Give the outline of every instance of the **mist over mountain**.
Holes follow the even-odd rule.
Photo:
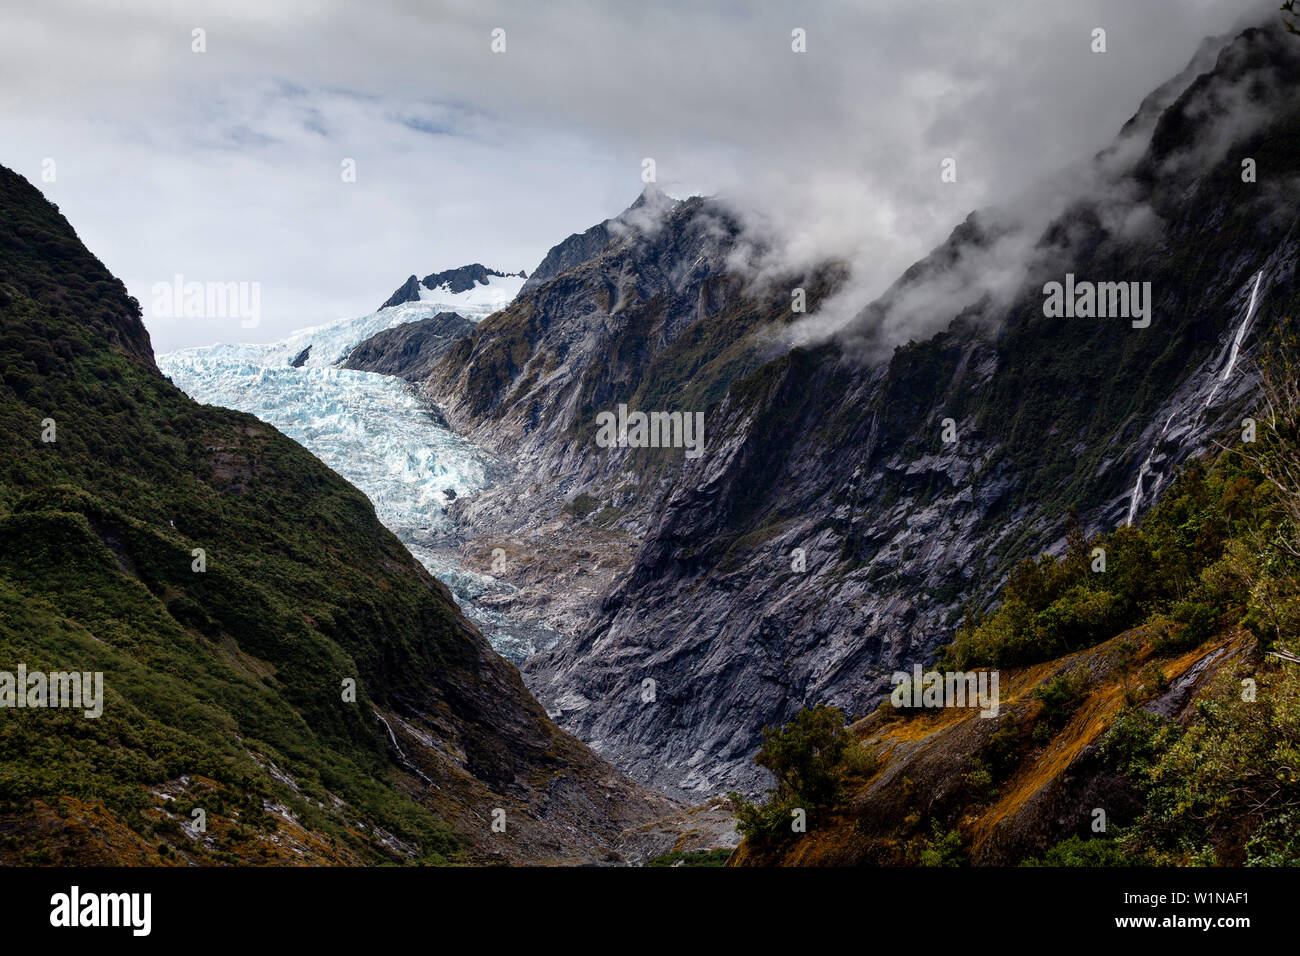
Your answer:
[[[845,321],[832,319],[847,279],[839,262],[776,282],[745,271],[748,236],[727,204],[701,198],[679,203],[521,296],[460,341],[434,369],[425,386],[454,428],[524,465],[524,477],[454,507],[485,548],[500,535],[530,549],[540,516],[554,516],[566,535],[583,542],[626,541],[636,557],[590,608],[590,617],[550,651],[524,662],[525,677],[555,718],[646,782],[680,795],[757,787],[764,778],[751,762],[763,726],[780,724],[814,701],[863,714],[886,692],[888,674],[929,658],[950,639],[967,602],[983,605],[1017,560],[1062,546],[1068,508],[1076,508],[1088,532],[1110,529],[1148,508],[1175,469],[1231,429],[1254,400],[1248,363],[1229,357],[1238,331],[1254,342],[1281,316],[1293,283],[1296,167],[1291,149],[1297,118],[1286,94],[1297,78],[1297,53],[1281,30],[1252,30],[1203,46],[1179,80],[1155,92],[1102,155],[1017,209],[975,213],[874,303]],[[707,453],[696,462],[669,450],[596,447],[595,415],[620,406],[705,412]],[[1044,286],[1069,274],[1099,282],[1149,281],[1153,296],[1149,328],[1136,328],[1126,317],[1054,319],[1044,316]],[[555,247],[552,262],[597,244],[604,226]],[[1246,157],[1269,173],[1257,182],[1242,181]],[[808,317],[791,311],[795,287],[807,295]],[[658,689],[654,705],[640,699],[646,679]],[[1256,314],[1246,315],[1257,278],[1262,276]],[[565,520],[578,500],[586,502],[581,520]]]

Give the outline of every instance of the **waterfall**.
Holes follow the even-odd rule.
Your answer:
[[[378,710],[373,710],[374,714],[387,730],[391,742],[398,756],[400,763],[417,775],[422,780],[432,786],[434,782],[409,760],[401,748],[389,723]]]
[[[1258,293],[1263,274],[1262,270],[1257,275],[1248,306],[1245,317],[1239,327],[1232,344],[1228,360],[1221,376],[1210,393],[1203,408],[1208,409],[1222,383],[1227,381],[1235,367],[1241,344],[1244,338],[1255,311]]]
[[[1223,372],[1216,380],[1199,414],[1198,419],[1208,409],[1216,396],[1221,385],[1229,379],[1235,368],[1241,345],[1244,340],[1255,312],[1263,273],[1262,269],[1256,277],[1245,315],[1235,334]],[[1177,411],[1175,410],[1166,421],[1158,437],[1140,468],[1131,496],[1126,524],[1132,525],[1143,496],[1143,480],[1150,471],[1154,457]],[[1160,486],[1157,480],[1155,491]]]
[[[1163,426],[1160,434],[1140,468],[1132,494],[1126,524],[1131,525],[1136,515],[1137,508],[1142,498],[1142,481],[1150,469],[1151,462],[1173,419],[1175,412],[1170,415]]]

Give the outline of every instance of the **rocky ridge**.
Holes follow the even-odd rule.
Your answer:
[[[783,723],[805,704],[828,702],[856,715],[871,709],[893,671],[927,659],[948,640],[966,604],[985,605],[1015,560],[1061,546],[1067,511],[1076,507],[1089,533],[1126,521],[1138,487],[1140,514],[1178,465],[1237,427],[1252,404],[1249,350],[1285,312],[1296,282],[1295,142],[1300,119],[1285,93],[1300,75],[1300,60],[1279,30],[1254,29],[1203,49],[1181,78],[1157,91],[1041,222],[999,209],[976,214],[832,340],[786,351],[772,344],[792,322],[789,288],[807,286],[811,309],[837,290],[836,265],[757,288],[730,265],[743,237],[723,204],[702,198],[675,203],[601,243],[605,225],[560,245],[536,284],[452,348],[424,385],[455,427],[520,464],[521,476],[510,486],[456,505],[471,538],[507,534],[524,550],[614,534],[637,556],[599,598],[566,608],[570,637],[523,667],[529,685],[556,719],[641,780],[683,797],[762,786],[751,760],[763,725]],[[598,448],[594,415],[620,405],[707,411],[706,454],[693,462],[674,450]],[[1153,321],[1138,329],[1126,318],[1061,319],[1044,316],[1044,285],[1070,274],[1099,281],[1151,282]],[[1011,249],[1021,270],[1000,289],[974,280]],[[1243,155],[1268,172],[1258,183],[1242,181]],[[1229,104],[1252,101],[1256,121],[1239,124]],[[922,330],[916,341],[893,344],[909,328]],[[949,419],[956,441],[942,440]]]

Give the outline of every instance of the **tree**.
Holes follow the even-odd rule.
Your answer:
[[[766,805],[755,805],[736,792],[729,795],[737,814],[737,829],[743,836],[763,838],[788,837],[797,832],[791,827],[792,811],[813,809],[832,805],[840,798],[845,758],[852,741],[841,712],[835,707],[821,705],[801,710],[791,722],[782,728],[764,727],[764,742],[755,758],[755,763],[770,770],[776,776],[776,786],[770,789]]]
[[[821,705],[801,710],[794,720],[781,729],[765,728],[763,746],[755,757],[755,763],[772,771],[777,776],[777,790],[800,798],[810,806],[820,806],[833,801],[837,795],[839,779],[835,771],[843,756],[850,739],[841,713],[837,708]]]

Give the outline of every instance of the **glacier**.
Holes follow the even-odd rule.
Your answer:
[[[450,431],[411,385],[396,377],[335,367],[357,344],[376,332],[445,311],[455,311],[476,322],[508,302],[525,280],[509,276],[495,289],[479,288],[459,295],[445,293],[358,317],[300,330],[277,342],[262,344],[221,344],[180,350],[157,356],[157,365],[175,384],[194,400],[250,413],[293,438],[367,495],[380,519],[433,575],[449,587],[463,610],[498,652],[518,665],[526,656],[552,646],[561,635],[545,627],[515,625],[501,613],[477,603],[485,597],[515,590],[511,584],[462,568],[456,550],[461,541],[446,508],[452,499],[476,493],[507,477],[507,467],[489,453]],[[299,368],[289,364],[310,345],[310,356]]]
[[[448,311],[457,313],[471,321],[478,322],[509,304],[525,282],[525,278],[514,276],[492,276],[487,283],[461,293],[448,292],[445,284],[434,290],[420,289],[421,300],[383,309],[355,318],[345,318],[318,326],[301,329],[276,342],[260,344],[217,344],[181,350],[167,354],[171,356],[195,355],[199,356],[220,355],[234,361],[240,360],[266,366],[289,365],[310,345],[310,353],[302,364],[309,367],[324,367],[340,363],[357,344],[382,331]]]

